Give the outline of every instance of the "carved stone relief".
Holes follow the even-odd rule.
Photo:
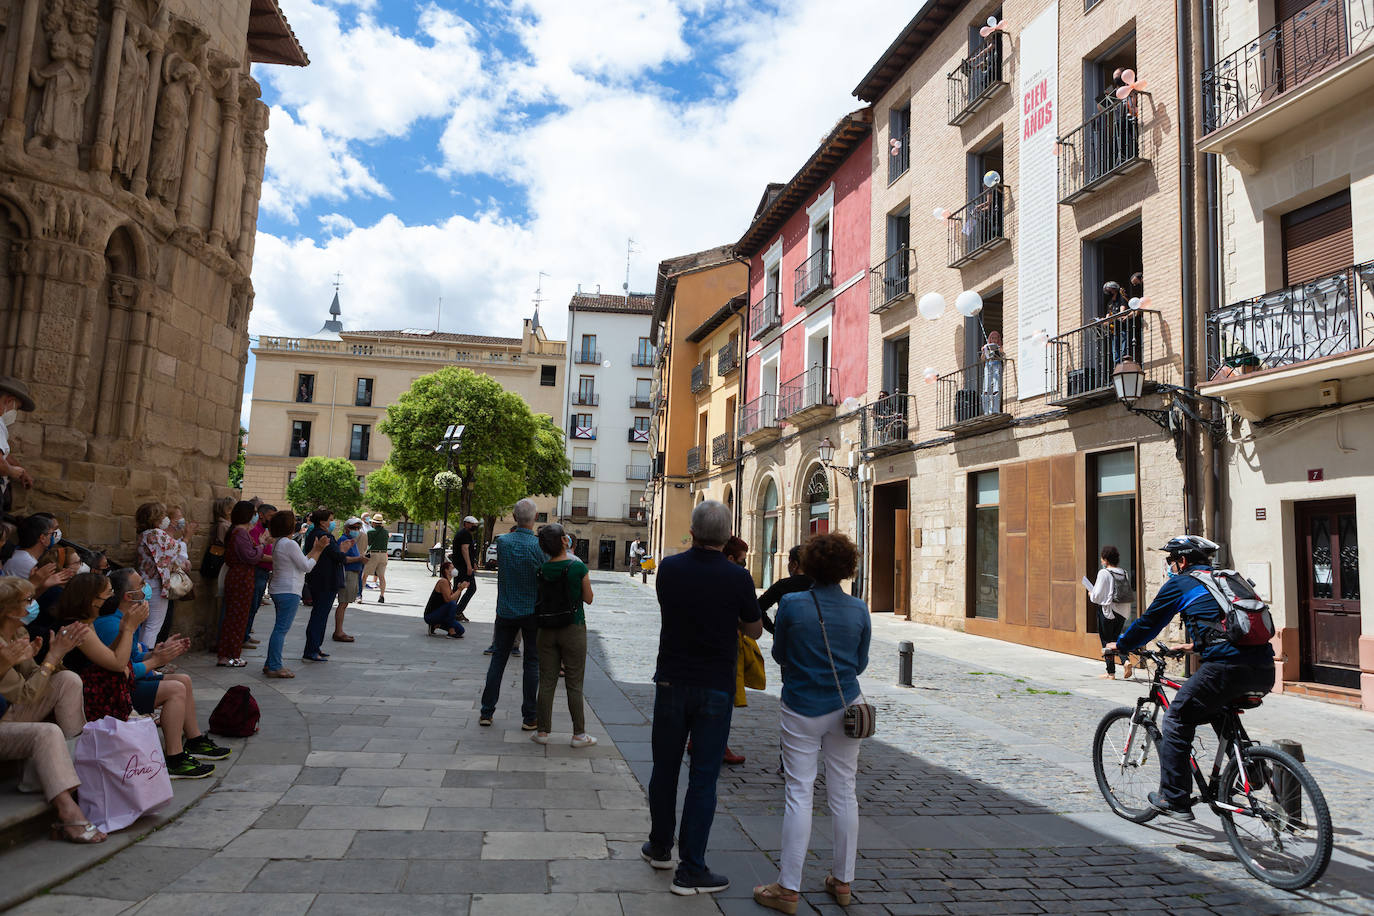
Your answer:
[[[25,147],[30,154],[51,156],[75,167],[85,124],[85,104],[90,91],[96,20],[89,8],[79,1],[70,5],[62,0],[53,0],[43,18],[43,24],[48,36],[48,62],[31,70],[30,81],[40,94],[30,140]]]
[[[170,53],[165,57],[164,70],[165,86],[161,94],[155,121],[149,178],[151,196],[168,207],[175,208],[184,167],[190,105],[192,97],[200,85],[201,75],[196,66],[177,53]]]
[[[154,41],[152,29],[131,22],[126,28],[123,45],[115,103],[113,133],[114,169],[130,181],[137,172],[144,156],[143,141],[145,133],[145,108],[149,75],[148,49]]]

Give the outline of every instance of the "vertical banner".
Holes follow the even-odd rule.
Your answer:
[[[1058,334],[1057,275],[1058,160],[1055,154],[1057,132],[1058,4],[1056,0],[1022,29],[1018,37],[1020,128],[1017,214],[1018,322],[1018,398],[1030,398],[1047,392],[1046,347],[1032,339],[1042,332],[1052,338]]]

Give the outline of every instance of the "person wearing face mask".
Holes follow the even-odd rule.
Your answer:
[[[245,667],[247,663],[241,657],[255,586],[255,570],[263,555],[263,547],[268,535],[262,531],[256,537],[250,533],[256,517],[256,508],[251,501],[239,501],[231,512],[230,521],[232,526],[226,551],[225,598],[225,613],[221,625],[217,653],[219,667]]]
[[[12,459],[8,430],[17,419],[19,411],[32,412],[36,405],[23,382],[8,376],[0,376],[0,511],[8,511],[12,504],[13,487],[16,483],[27,489],[33,487],[33,481],[28,472]]]
[[[169,531],[171,520],[164,504],[157,501],[141,504],[136,511],[135,518],[138,535],[138,568],[143,580],[150,585],[152,596],[149,601],[149,616],[136,639],[146,648],[155,644],[167,616],[169,596],[165,587],[175,571],[189,571],[189,564],[183,560],[179,544]]]
[[[319,508],[310,515],[311,528],[306,534],[303,547],[305,555],[317,555],[315,566],[306,573],[304,580],[312,598],[311,611],[306,630],[306,642],[302,658],[307,661],[326,662],[330,654],[323,651],[322,644],[334,601],[344,584],[344,556],[331,530],[333,525],[333,514],[328,508]],[[315,551],[316,542],[323,538],[327,544],[322,551]]]
[[[50,549],[58,544],[61,538],[61,532],[56,519],[51,514],[40,512],[26,517],[19,523],[17,533],[17,548],[2,569],[5,575],[28,577],[38,564],[38,558]]]
[[[338,548],[344,555],[344,583],[337,593],[337,607],[335,611],[333,641],[350,643],[356,640],[342,629],[346,608],[355,600],[361,588],[361,577],[366,561],[363,545],[363,523],[360,517],[350,517],[346,522],[344,535],[339,541]]]
[[[48,641],[49,648],[41,666],[34,661],[45,641],[41,638],[31,639],[25,627],[37,612],[33,586],[28,580],[4,576],[0,581],[0,654],[10,667],[0,677],[0,695],[11,704],[5,722],[40,722],[52,717],[68,739],[79,735],[86,721],[82,701],[82,684],[78,675],[60,669],[63,658],[84,638],[87,628],[85,624],[76,624],[55,630]]]

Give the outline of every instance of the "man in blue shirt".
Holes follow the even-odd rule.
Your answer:
[[[1103,653],[1132,651],[1151,641],[1177,614],[1182,614],[1189,640],[1202,657],[1202,664],[1177,692],[1163,719],[1160,755],[1161,787],[1147,796],[1153,808],[1178,820],[1192,821],[1192,777],[1189,761],[1196,726],[1211,722],[1235,700],[1246,693],[1266,693],[1273,689],[1275,674],[1273,649],[1269,644],[1242,647],[1230,644],[1215,627],[1223,621],[1225,611],[1202,582],[1190,575],[1193,570],[1210,571],[1210,558],[1220,546],[1195,535],[1174,537],[1159,550],[1166,552],[1169,577],[1144,614],[1122,633],[1117,642],[1105,645]]]
[[[653,769],[649,789],[651,827],[648,841],[641,847],[641,856],[655,868],[670,869],[679,775],[686,744],[691,741],[689,776],[678,840],[680,862],[670,890],[680,895],[718,892],[729,888],[729,879],[708,870],[704,859],[716,803],[716,787],[732,719],[739,632],[756,639],[763,631],[752,575],[727,559],[721,550],[731,534],[732,511],[719,501],[704,501],[694,509],[691,519],[692,549],[665,559],[657,569],[656,589],[661,611],[660,642],[655,675],[656,690],[652,732]]]
[[[499,697],[502,679],[517,634],[522,634],[525,647],[523,665],[522,730],[534,730],[537,726],[538,659],[534,650],[537,640],[534,606],[537,595],[536,573],[546,560],[533,530],[536,510],[534,501],[527,498],[519,501],[512,511],[517,529],[497,539],[498,565],[496,619],[494,626],[493,651],[481,700],[479,724],[490,727]]]

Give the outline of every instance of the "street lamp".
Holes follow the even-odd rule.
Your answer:
[[[1223,405],[1222,401],[1189,388],[1163,383],[1154,383],[1154,388],[1163,394],[1165,405],[1162,410],[1134,406],[1144,393],[1145,373],[1141,365],[1128,357],[1118,363],[1112,372],[1112,382],[1117,398],[1129,412],[1146,417],[1172,436],[1177,456],[1182,461],[1184,441],[1184,417],[1197,423],[1218,441],[1224,436],[1224,426],[1221,421],[1202,414],[1200,408],[1204,405]]]
[[[446,470],[452,474],[454,455],[459,451],[461,444],[461,438],[465,430],[465,425],[459,424],[454,424],[447,427],[443,438],[435,450],[444,453],[446,457]],[[447,546],[448,519],[451,487],[444,487],[444,494],[443,533],[441,539],[441,545]]]
[[[822,466],[839,474],[852,481],[857,480],[859,473],[858,468],[834,465],[833,460],[835,452],[835,447],[831,439],[827,435],[818,446],[818,457]]]

